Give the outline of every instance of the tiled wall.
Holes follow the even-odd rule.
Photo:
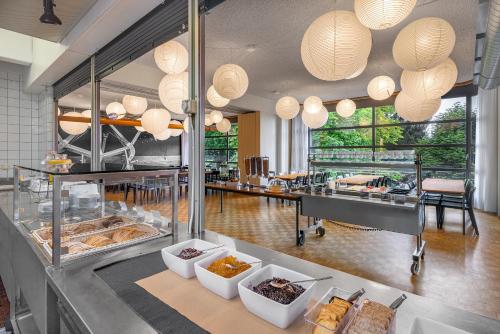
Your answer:
[[[12,176],[12,165],[16,164],[36,167],[52,143],[52,136],[50,132],[52,128],[53,117],[47,116],[52,100],[50,91],[39,94],[24,93],[22,89],[24,85],[22,67],[16,65],[0,64],[0,178]]]

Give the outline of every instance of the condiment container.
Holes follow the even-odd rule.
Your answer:
[[[195,276],[194,263],[211,255],[216,252],[221,250],[216,248],[217,249],[210,250],[194,258],[185,260],[177,256],[184,248],[193,248],[202,251],[206,249],[217,247],[216,244],[199,239],[191,239],[162,249],[161,252],[163,260],[167,267],[174,272],[185,278],[191,278]]]

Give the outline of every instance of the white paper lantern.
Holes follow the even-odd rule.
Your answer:
[[[141,126],[134,126],[137,131],[139,132],[143,132],[146,130]],[[141,118],[136,119],[139,121],[140,121],[143,119]]]
[[[214,124],[221,122],[223,118],[223,113],[217,110],[212,110],[210,113],[210,117],[212,121],[212,123],[216,123]]]
[[[290,96],[286,96],[281,98],[277,101],[277,102],[275,106],[275,110],[278,116],[282,119],[287,120],[292,119],[297,116],[300,110],[300,105],[298,101],[294,97]]]
[[[357,77],[363,73],[367,66],[368,62],[368,60],[367,60],[363,62],[362,66],[361,66],[351,75],[345,78],[348,79],[352,79]]]
[[[159,133],[155,134],[153,134],[153,136],[156,140],[163,141],[168,139],[171,135],[171,130],[169,129],[167,129]]]
[[[124,107],[121,103],[117,102],[112,102],[106,106],[106,113],[110,119],[120,119],[124,117],[126,113],[126,111]]]
[[[71,135],[79,135],[85,132],[88,128],[88,127],[87,123],[75,122],[64,121],[60,121],[59,123],[62,130],[67,133]],[[78,112],[68,112],[62,115],[64,116],[77,117],[82,117],[82,114]]]
[[[352,116],[356,110],[356,106],[355,102],[349,99],[344,99],[340,101],[339,101],[336,107],[336,112],[341,116],[345,118]]]
[[[360,22],[365,26],[371,29],[376,30],[386,29],[396,25],[408,16],[416,5],[416,0],[355,0],[354,7],[355,13]]]
[[[231,128],[231,124],[229,120],[225,118],[220,122],[216,124],[216,126],[217,130],[222,133],[226,133],[229,132],[230,128]]]
[[[328,112],[326,108],[324,107],[323,106],[319,113],[312,114],[304,111],[302,113],[302,119],[305,125],[310,128],[314,129],[319,128],[323,126],[327,123],[328,119]]]
[[[441,98],[433,99],[415,99],[406,94],[405,92],[401,91],[396,98],[395,103],[395,108],[398,115],[402,118],[408,121],[415,122],[419,122],[424,121],[431,118],[439,109],[441,102]]]
[[[182,73],[171,75],[166,75],[160,82],[158,91],[160,100],[165,107],[170,111],[179,114],[183,114],[182,104],[183,100],[187,100],[189,92],[188,91],[188,80],[189,80],[187,71]]]
[[[370,81],[367,87],[367,91],[369,96],[375,100],[383,100],[388,98],[394,93],[395,87],[395,83],[393,79],[387,76],[377,76]]]
[[[170,128],[171,134],[173,137],[181,135],[183,131],[182,129],[176,129]],[[170,125],[175,125],[182,126],[181,122],[177,120],[171,120],[170,123]]]
[[[408,71],[404,70],[401,77],[401,86],[405,93],[416,99],[433,99],[438,98],[444,95],[453,88],[458,76],[458,72],[456,64],[449,58],[442,63],[430,69],[423,71]]]
[[[368,57],[371,49],[372,41],[370,30],[361,24],[353,12],[347,11],[332,11],[321,16],[314,21],[308,28],[303,37],[301,45],[301,57],[305,67],[314,76],[322,80],[332,81],[344,79],[352,75]]]
[[[190,124],[189,121],[189,117],[186,117],[183,122],[183,127],[185,132],[188,133],[189,133]]]
[[[429,69],[439,64],[447,59],[454,48],[456,36],[453,27],[446,21],[440,18],[432,17],[428,17],[414,21],[401,30],[396,38],[393,47],[393,55],[394,59],[399,66],[405,70],[416,71],[420,71]]]
[[[212,106],[221,108],[229,104],[230,100],[223,97],[218,94],[213,85],[211,85],[207,91],[207,99],[208,101]]]
[[[316,96],[310,96],[304,100],[304,112],[308,113],[313,114],[319,113],[323,107],[322,99]]]
[[[146,98],[128,95],[125,95],[122,100],[122,103],[126,111],[130,114],[135,115],[139,115],[143,114],[146,110],[148,105],[147,100]]]
[[[160,109],[154,108],[156,109],[149,109],[142,115],[141,120],[141,124],[144,130],[152,134],[157,134],[161,133],[168,128],[168,125],[171,119],[170,113],[164,109]]]
[[[91,118],[91,115],[92,111],[90,110],[84,110],[81,114],[81,116],[87,118]],[[87,123],[88,127],[91,127],[91,123]]]
[[[154,58],[157,65],[162,71],[168,74],[178,74],[183,72],[187,69],[189,60],[189,56],[188,52],[184,46],[178,42],[173,40],[165,43],[157,47],[154,52]]]
[[[248,88],[249,82],[247,74],[243,68],[237,65],[233,64],[226,64],[219,67],[214,74],[213,81],[213,85],[216,91],[219,95],[223,97],[231,100],[239,98],[244,95]]]
[[[211,118],[209,114],[205,114],[205,119],[204,123],[206,127],[207,125],[207,127],[213,125],[211,124],[215,124],[214,123]]]

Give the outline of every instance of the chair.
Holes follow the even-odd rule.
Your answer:
[[[424,205],[427,206],[434,206],[436,211],[437,226],[438,230],[442,228],[442,224],[443,216],[441,204],[442,198],[443,196],[440,194],[429,193],[425,193],[424,196]]]
[[[320,184],[324,182],[322,182],[323,178],[323,173],[321,172],[319,172],[314,175],[314,183],[316,184]]]
[[[330,177],[331,173],[329,172],[324,172],[323,174],[321,183],[326,184],[328,180]]]
[[[452,198],[450,201],[444,198],[441,202],[442,212],[443,221],[444,221],[445,211],[446,208],[459,209],[463,210],[463,233],[465,236],[465,211],[467,211],[471,220],[472,225],[475,231],[476,235],[479,235],[479,233],[475,216],[473,209],[473,203],[474,193],[476,188],[475,188],[470,181],[471,185],[466,188],[465,198],[463,198],[461,202],[456,201],[456,198]]]

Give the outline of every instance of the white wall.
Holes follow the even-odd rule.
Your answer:
[[[0,41],[2,45],[0,49],[0,61],[10,62],[16,64],[25,65],[29,65],[32,61],[32,37],[22,34],[4,29],[0,29]]]

